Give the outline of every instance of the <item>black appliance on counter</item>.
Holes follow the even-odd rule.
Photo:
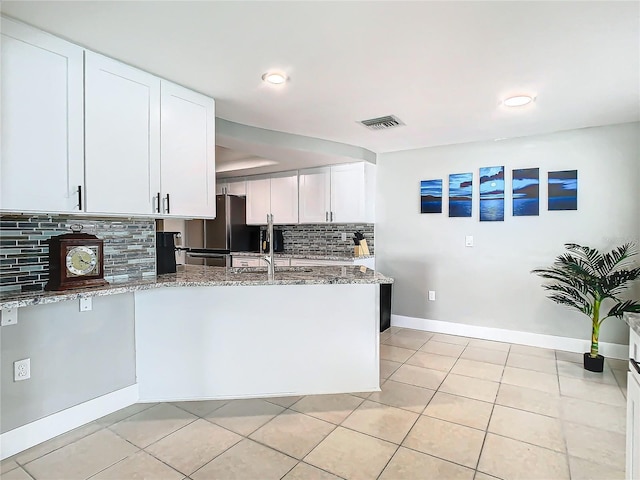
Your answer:
[[[179,232],[160,232],[156,231],[156,270],[157,274],[176,273],[175,237]]]
[[[274,242],[273,247],[273,251],[277,253],[284,251],[284,243],[283,234],[282,230],[274,229],[273,232]],[[266,237],[268,236],[266,231],[262,231],[263,240],[262,241],[262,252],[269,252],[269,239]]]
[[[233,252],[242,251],[259,251],[259,226],[246,226],[246,201],[244,197],[232,195],[216,195],[216,218],[212,220],[185,220],[185,236],[186,264],[217,266],[231,266],[231,257]]]

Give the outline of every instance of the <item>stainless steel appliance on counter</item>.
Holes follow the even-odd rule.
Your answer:
[[[185,220],[185,238],[184,242],[186,253],[186,264],[221,266],[231,266],[233,252],[259,251],[260,231],[258,226],[246,226],[246,201],[244,197],[232,195],[216,195],[216,220]]]

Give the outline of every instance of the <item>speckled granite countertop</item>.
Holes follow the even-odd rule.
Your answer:
[[[369,255],[357,257],[346,255],[326,255],[296,254],[278,253],[274,253],[274,257],[279,258],[301,259],[318,260],[345,261],[352,261],[360,259],[375,258],[375,255]],[[262,257],[266,254],[257,252],[231,252],[231,255],[241,257],[241,256],[254,257]]]
[[[623,316],[624,320],[629,326],[633,331],[640,335],[640,314],[628,313]]]
[[[266,267],[244,268],[229,268],[187,265],[179,267],[178,272],[174,274],[167,274],[135,280],[112,282],[108,286],[91,288],[77,289],[69,291],[12,293],[0,294],[0,309],[5,309],[40,304],[52,303],[85,297],[111,295],[163,287],[220,286],[298,285],[347,284],[384,284],[393,283],[393,279],[365,267],[353,266],[276,267],[274,279],[268,279]]]

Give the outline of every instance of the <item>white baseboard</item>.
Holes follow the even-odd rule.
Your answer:
[[[419,318],[391,314],[391,325],[395,326],[440,333],[498,341],[579,353],[589,352],[591,344],[590,340],[583,340],[573,338],[487,327]],[[599,352],[606,357],[627,360],[629,356],[629,349],[628,345],[599,342]]]
[[[48,416],[12,430],[0,435],[0,459],[4,459],[66,432],[137,402],[139,397],[137,383],[130,386],[88,401]]]

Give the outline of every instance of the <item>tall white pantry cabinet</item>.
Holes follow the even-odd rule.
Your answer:
[[[30,212],[47,210],[58,212],[80,212],[84,177],[83,150],[83,48],[6,18],[1,18],[1,116],[2,160],[0,166],[0,210]]]
[[[163,217],[215,218],[215,120],[213,99],[107,57],[94,53],[33,28],[2,17],[2,146],[0,210],[13,212],[85,213]]]

